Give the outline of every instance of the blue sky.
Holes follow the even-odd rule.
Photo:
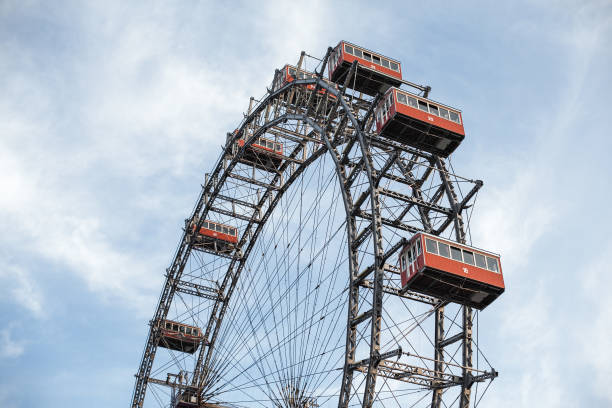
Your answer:
[[[204,176],[218,157],[227,132],[238,124],[251,96],[262,96],[277,67],[296,61],[302,49],[318,57],[342,38],[401,60],[405,79],[433,86],[432,98],[462,109],[468,136],[451,160],[458,175],[485,180],[470,226],[474,243],[502,253],[507,292],[480,316],[480,335],[488,357],[501,374],[488,392],[486,406],[612,406],[611,296],[612,240],[609,236],[611,122],[612,4],[604,1],[512,2],[456,2],[435,7],[428,3],[316,2],[298,3],[278,2],[237,2],[227,5],[202,2],[43,2],[3,0],[0,4],[0,317],[0,407],[128,405],[149,321],[184,220],[189,215]]]

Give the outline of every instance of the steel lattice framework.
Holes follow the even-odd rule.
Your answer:
[[[350,90],[358,68],[356,62],[337,89],[321,78],[332,48],[323,59],[315,78],[295,80],[274,91],[270,90],[260,101],[251,100],[249,111],[235,133],[228,135],[224,150],[211,173],[207,174],[197,203],[187,222],[195,222],[197,232],[206,220],[218,215],[239,222],[239,242],[232,248],[222,251],[197,246],[193,229],[185,229],[171,266],[167,269],[165,283],[150,328],[138,372],[131,407],[143,407],[148,385],[170,386],[173,397],[188,390],[198,395],[198,406],[241,406],[216,397],[215,392],[225,380],[224,372],[237,364],[215,357],[225,346],[220,338],[237,290],[241,291],[241,276],[248,272],[260,236],[284,197],[301,182],[307,169],[327,156],[343,207],[346,260],[344,275],[346,303],[342,307],[347,314],[342,362],[338,371],[337,404],[342,408],[357,405],[370,407],[383,397],[379,395],[384,384],[387,394],[399,399],[399,393],[393,393],[394,383],[407,383],[431,396],[426,404],[434,407],[449,406],[442,399],[449,388],[460,388],[456,401],[461,408],[470,406],[472,384],[496,378],[497,372],[477,369],[473,364],[473,313],[470,307],[458,307],[454,318],[445,313],[452,306],[440,300],[401,289],[395,259],[411,234],[422,231],[437,235],[452,235],[456,241],[466,243],[466,213],[483,182],[459,177],[451,172],[446,161],[441,158],[379,136],[372,131],[374,109],[381,95],[370,99]],[[190,317],[201,319],[204,339],[187,372],[167,373],[166,379],[153,375],[184,363],[179,355],[154,373],[153,368],[160,338],[159,322],[167,318],[174,304],[180,300],[185,303],[183,296],[195,297],[208,306],[189,309]],[[385,341],[388,332],[396,338],[405,337],[408,330],[399,330],[389,310],[394,301],[396,305],[420,305],[424,312],[413,317],[410,331],[427,319],[433,320],[433,355],[425,356]],[[244,165],[243,158],[254,141],[261,136],[274,137],[286,146],[282,163],[275,171],[262,172]],[[316,406],[315,395],[308,395],[296,385],[306,383],[293,377],[284,397],[271,402],[277,406]],[[188,271],[197,269],[190,262],[196,262],[200,271],[214,264],[220,278],[213,282]],[[445,352],[451,347],[455,347],[454,353]],[[236,142],[246,140],[242,147]]]

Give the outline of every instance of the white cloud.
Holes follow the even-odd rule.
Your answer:
[[[512,179],[505,180],[504,184],[488,188],[478,199],[474,220],[471,225],[476,245],[486,245],[487,250],[502,251],[502,263],[508,272],[520,266],[524,266],[529,260],[530,251],[536,241],[549,231],[555,219],[559,214],[553,196],[542,194],[541,182],[542,170],[534,167],[522,168],[518,165],[506,168],[506,174],[516,174]]]
[[[0,264],[0,293],[4,299],[10,299],[16,304],[26,309],[36,318],[40,318],[45,316],[44,304],[45,304],[42,292],[30,274],[21,268],[17,266],[5,264]]]
[[[218,155],[226,132],[238,124],[248,104],[249,91],[253,89],[262,94],[274,71],[268,59],[294,63],[300,49],[320,40],[316,34],[327,21],[326,3],[315,4],[313,10],[322,17],[295,27],[294,21],[302,14],[302,10],[278,1],[256,10],[264,14],[274,9],[284,10],[283,15],[259,23],[263,42],[267,44],[265,55],[255,56],[236,65],[237,59],[220,60],[190,53],[178,46],[185,38],[180,26],[165,17],[177,11],[161,5],[135,15],[129,5],[92,5],[80,10],[79,38],[61,46],[53,66],[42,72],[36,49],[5,42],[3,50],[12,62],[0,68],[6,92],[0,102],[0,181],[6,193],[0,196],[0,228],[13,232],[0,237],[0,244],[12,251],[19,250],[71,271],[93,291],[108,299],[117,299],[137,308],[150,306],[151,295],[159,289],[163,271],[158,265],[168,260],[171,253],[148,256],[125,245],[120,241],[148,223],[157,223],[168,215],[167,203],[172,202],[171,192],[160,190],[152,198],[150,192],[141,190],[150,177],[168,185],[184,182],[186,172],[206,171]],[[43,272],[18,265],[22,278],[20,285],[13,294],[21,302],[35,290],[30,281]],[[144,213],[119,223],[112,212],[117,200]],[[214,45],[214,39],[203,24],[201,35],[203,44]],[[51,15],[61,30],[71,16]],[[35,302],[26,306],[34,313],[40,313],[41,304]],[[293,31],[291,36],[278,36],[284,29]],[[200,188],[194,184],[192,198]],[[197,169],[204,161],[206,168]]]
[[[16,358],[20,356],[24,353],[25,349],[24,345],[12,339],[11,329],[8,326],[0,331],[0,358]]]
[[[46,156],[33,145],[20,149],[11,147],[11,140],[28,141],[41,134],[44,124],[31,124],[17,113],[0,112],[0,118],[10,118],[8,122],[17,123],[21,119],[23,126],[12,125],[6,138],[0,141],[0,150],[7,159],[0,162],[2,183],[10,191],[0,199],[0,227],[11,234],[2,234],[0,239],[6,251],[24,253],[29,258],[41,256],[51,261],[66,265],[87,282],[92,290],[111,293],[116,297],[138,304],[138,292],[150,283],[144,278],[147,264],[131,254],[127,254],[114,243],[112,238],[113,232],[101,224],[101,216],[96,209],[96,192],[86,179],[80,180],[80,184],[70,189],[62,182],[63,172],[71,163],[55,164],[55,158]],[[1,278],[15,282],[11,292],[16,301],[36,315],[42,315],[40,292],[32,282],[43,270],[27,270],[26,265],[17,265],[3,270]],[[40,157],[40,161],[32,160],[32,157]]]

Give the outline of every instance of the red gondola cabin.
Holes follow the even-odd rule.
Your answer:
[[[161,321],[160,328],[161,334],[159,342],[159,346],[174,350],[192,354],[197,350],[203,338],[202,334],[199,328],[170,320]]]
[[[482,310],[503,293],[505,289],[499,255],[423,233],[419,233],[414,235],[409,242],[403,249],[400,255],[400,266],[402,287],[410,290]]]
[[[285,65],[282,69],[276,71],[272,86],[272,90],[275,91],[288,83],[292,82],[297,79],[304,79],[315,78],[317,74],[289,65]],[[329,114],[331,109],[333,108],[336,97],[333,93],[329,93],[326,89],[321,88],[317,93],[315,102],[316,106],[316,111],[326,116]],[[298,104],[298,96],[305,99],[299,103],[306,103],[310,97],[310,92],[301,94],[295,93],[290,94],[292,99],[287,102],[293,105]],[[332,88],[338,89],[337,84],[324,79],[324,82]],[[316,86],[315,84],[306,84],[306,89],[310,91],[314,90]]]
[[[350,81],[349,87],[369,95],[373,96],[380,92],[384,92],[390,87],[397,87],[401,85],[402,81],[401,64],[397,61],[347,42],[341,41],[332,52],[329,58],[328,67],[328,74],[331,81],[338,83],[343,83],[350,70],[352,63],[356,60],[359,64],[357,68],[357,75],[355,79]]]
[[[217,252],[228,252],[235,248],[235,245],[238,241],[238,231],[236,228],[226,225],[206,220],[203,222],[199,232],[194,235],[194,247],[208,249]],[[196,221],[192,221],[189,227],[194,234],[196,227]]]
[[[263,170],[275,172],[279,168],[283,161],[283,144],[263,137],[258,137],[245,151],[238,161],[244,164],[251,165]],[[239,148],[243,147],[245,143],[244,137],[236,141]]]
[[[174,395],[171,405],[174,408],[198,408],[203,406],[198,403],[199,400],[197,390],[187,389]]]
[[[380,135],[434,154],[447,158],[459,145],[465,136],[461,111],[410,93],[397,88],[390,88],[376,108],[376,130]]]
[[[396,88],[390,88],[375,110],[377,132],[383,136],[431,153],[444,157],[450,155],[459,145],[465,136],[461,112],[458,110]]]
[[[272,90],[275,91],[279,89],[283,86],[297,79],[303,79],[316,78],[316,74],[287,64],[280,70],[276,71],[275,76],[273,81]],[[324,79],[324,80],[329,86],[337,89],[337,85]],[[310,90],[314,90],[316,85],[310,84],[305,87]],[[327,93],[325,89],[320,89],[319,92],[321,95]],[[329,94],[330,98],[334,98],[335,100],[335,95]]]

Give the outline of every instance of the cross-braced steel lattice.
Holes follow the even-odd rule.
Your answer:
[[[412,234],[422,231],[466,242],[467,212],[483,182],[455,176],[444,159],[381,137],[372,131],[373,111],[380,97],[363,96],[350,89],[359,67],[355,63],[338,87],[322,77],[331,48],[321,62],[315,78],[297,79],[269,92],[260,100],[252,99],[246,116],[234,133],[227,133],[224,150],[211,173],[207,174],[197,204],[188,219],[153,317],[134,388],[132,407],[142,407],[145,402],[162,406],[275,406],[282,407],[378,405],[469,407],[473,385],[492,380],[497,374],[488,364],[486,370],[474,365],[473,310],[401,288],[396,256]],[[167,319],[201,327],[203,338],[194,354],[160,348],[161,323]],[[197,232],[208,219],[239,229],[237,244],[203,243]],[[284,148],[263,154],[252,147],[266,140]],[[303,53],[298,66],[305,64]]]

